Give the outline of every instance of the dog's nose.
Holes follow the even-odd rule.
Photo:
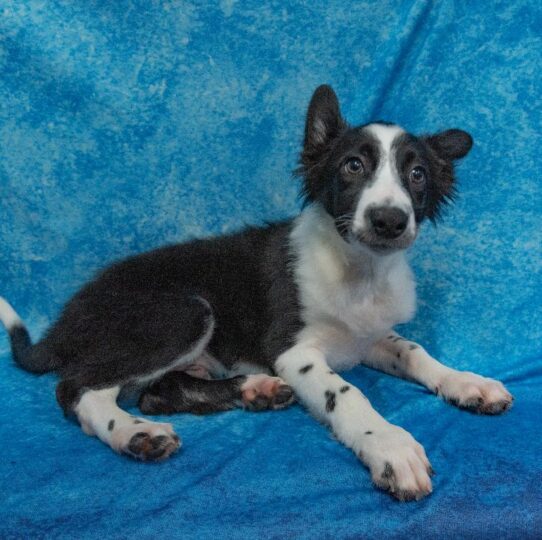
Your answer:
[[[377,207],[369,210],[368,215],[369,220],[375,233],[382,238],[391,239],[399,237],[406,229],[408,221],[408,215],[401,209],[393,207]]]

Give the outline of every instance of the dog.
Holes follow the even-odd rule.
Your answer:
[[[75,416],[86,434],[96,436],[117,452],[146,461],[163,461],[182,444],[169,423],[156,423],[126,413],[116,403],[122,396],[137,393],[139,409],[146,415],[185,412],[202,414],[242,407],[250,410],[283,409],[297,399],[368,467],[374,484],[402,501],[418,500],[432,492],[432,468],[422,446],[406,431],[382,418],[361,392],[337,373],[361,363],[392,375],[415,381],[454,405],[479,413],[498,414],[511,408],[513,397],[500,382],[446,367],[430,356],[421,346],[398,335],[392,328],[411,319],[415,311],[415,283],[405,255],[424,220],[434,221],[454,195],[454,162],[469,153],[473,138],[463,130],[453,129],[426,136],[413,136],[394,124],[378,121],[351,128],[342,117],[336,93],[325,84],[316,89],[309,104],[298,175],[302,180],[303,209],[295,219],[246,229],[233,234],[171,245],[124,260],[106,269],[77,293],[42,339],[33,346],[23,322],[6,300],[0,300],[0,317],[9,332],[14,360],[20,367],[34,373],[56,372],[61,377],[55,395],[65,414]]]

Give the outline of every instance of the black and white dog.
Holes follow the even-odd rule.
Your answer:
[[[442,206],[454,193],[453,161],[466,155],[473,144],[469,133],[455,129],[419,138],[390,123],[378,122],[352,128],[342,119],[336,95],[328,85],[316,89],[308,110],[299,174],[303,181],[304,209],[296,219],[267,226],[246,229],[236,234],[165,247],[115,264],[83,288],[66,306],[60,318],[40,342],[32,346],[24,324],[6,301],[0,298],[0,316],[10,335],[14,359],[25,370],[37,373],[56,371],[61,377],[56,396],[65,414],[75,414],[85,434],[95,435],[116,451],[143,460],[163,460],[178,449],[181,442],[170,425],[133,417],[117,406],[119,395],[137,390],[140,410],[146,414],[189,412],[200,414],[243,406],[250,410],[279,409],[291,404],[294,396],[320,420],[329,425],[336,437],[352,450],[370,470],[374,483],[401,500],[419,499],[431,492],[431,467],[422,447],[408,432],[382,418],[358,389],[345,382],[336,372],[362,363],[390,374],[416,381],[455,405],[486,414],[498,414],[510,408],[513,398],[500,382],[444,367],[420,346],[399,336],[391,328],[412,318],[415,310],[415,284],[405,256],[424,219],[435,220]]]

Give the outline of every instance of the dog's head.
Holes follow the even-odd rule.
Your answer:
[[[334,220],[337,230],[347,242],[365,247],[376,253],[386,253],[407,248],[416,238],[419,225],[425,218],[435,221],[443,204],[450,201],[454,194],[454,180],[453,161],[467,155],[472,145],[472,137],[467,133],[456,128],[432,135],[418,137],[408,133],[396,125],[383,122],[377,122],[351,128],[342,118],[337,98],[331,87],[323,85],[316,89],[309,105],[306,122],[304,144],[298,171],[304,180],[303,194],[307,202],[319,202]]]

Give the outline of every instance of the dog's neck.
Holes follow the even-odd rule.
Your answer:
[[[296,220],[291,235],[293,246],[297,255],[303,263],[322,273],[324,278],[331,281],[379,281],[388,279],[390,272],[401,265],[407,265],[405,251],[398,251],[387,254],[378,254],[360,244],[353,244],[341,237],[336,228],[333,219],[319,203],[314,203],[303,210]]]

